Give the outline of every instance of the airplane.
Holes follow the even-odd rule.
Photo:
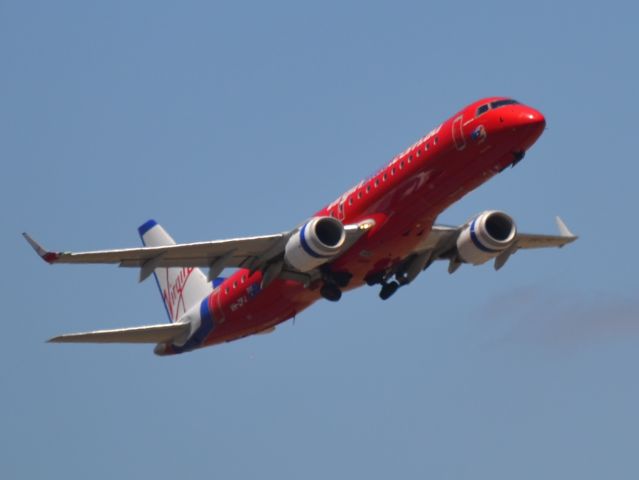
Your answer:
[[[66,334],[48,340],[59,343],[152,343],[156,355],[172,355],[275,330],[277,325],[296,316],[319,299],[338,301],[344,292],[366,285],[379,287],[379,297],[385,301],[438,260],[448,261],[448,272],[452,274],[463,264],[480,265],[492,260],[498,271],[517,250],[563,246],[577,239],[557,216],[558,235],[527,234],[518,232],[514,220],[503,211],[487,210],[456,227],[435,224],[436,218],[449,206],[509,166],[516,166],[545,130],[545,117],[533,108],[506,97],[490,97],[472,103],[435,128],[401,153],[376,173],[362,181],[291,230],[271,235],[177,244],[157,222],[149,220],[138,229],[144,247],[74,253],[48,251],[27,234],[23,235],[36,252],[49,264],[104,263],[139,268],[139,281],[155,276],[170,323],[147,326]],[[227,268],[237,268],[227,277],[219,276]]]

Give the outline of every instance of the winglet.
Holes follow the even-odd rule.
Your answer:
[[[556,216],[556,222],[559,232],[562,237],[568,237],[576,239],[577,237],[571,232],[563,221],[559,216]]]
[[[26,240],[41,258],[50,264],[54,263],[58,258],[59,254],[54,252],[50,252],[44,249],[41,245],[25,232],[23,232],[23,235]]]

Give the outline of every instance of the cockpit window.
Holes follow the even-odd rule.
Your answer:
[[[492,109],[494,109],[502,107],[508,105],[516,104],[520,103],[515,100],[511,99],[503,99],[505,100],[500,100],[492,102],[490,105]]]
[[[483,104],[485,105],[482,105],[477,109],[476,116],[479,116],[488,111],[489,107],[489,105],[487,104]]]
[[[516,100],[510,99],[504,99],[500,100],[494,101],[488,104],[484,104],[477,108],[476,114],[475,116],[477,117],[483,114],[489,110],[499,108],[507,105],[520,104]]]

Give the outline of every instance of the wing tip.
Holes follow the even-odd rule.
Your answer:
[[[81,335],[83,335],[86,333],[71,333],[67,334],[64,334],[55,336],[50,338],[45,341],[45,343],[73,343],[75,338],[76,338]]]
[[[23,232],[22,234],[25,239],[37,254],[46,262],[50,264],[54,263],[59,257],[59,253],[47,251],[44,247],[35,240],[27,233]]]
[[[567,238],[565,239],[570,239],[570,241],[574,241],[579,237],[575,235],[574,235],[561,218],[562,217],[556,216],[555,221],[560,234],[560,236]]]

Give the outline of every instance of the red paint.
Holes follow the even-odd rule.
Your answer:
[[[59,257],[59,254],[54,252],[46,252],[42,257],[47,263],[51,264],[55,262]]]
[[[348,271],[354,274],[347,290],[363,286],[365,277],[401,260],[411,253],[423,235],[427,235],[438,215],[450,205],[512,163],[514,159],[512,152],[524,151],[531,147],[544,130],[545,120],[542,114],[532,108],[521,104],[507,105],[476,116],[478,106],[504,97],[494,97],[475,102],[454,115],[439,127],[399,155],[383,169],[348,191],[314,215],[334,215],[347,224],[374,217],[376,225],[348,251],[332,263],[332,271]],[[261,272],[251,273],[240,268],[211,294],[209,302],[217,325],[204,344],[209,345],[232,340],[265,330],[296,315],[320,299],[319,283],[306,288],[298,282],[277,280],[257,295],[250,295],[251,290],[259,286],[262,276]],[[475,139],[471,134],[476,128],[478,133]]]

